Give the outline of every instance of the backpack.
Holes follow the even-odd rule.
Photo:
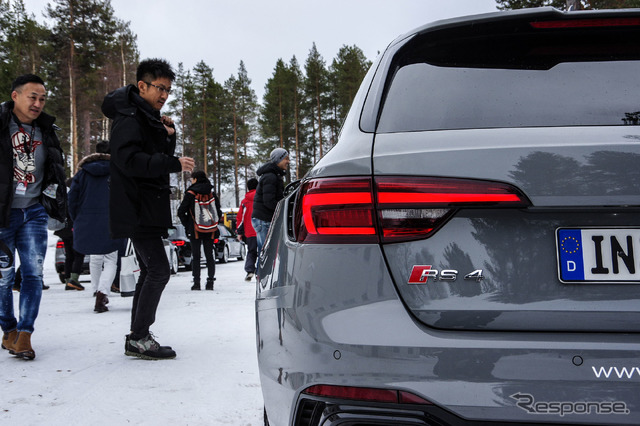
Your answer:
[[[219,219],[215,203],[215,199],[212,193],[206,194],[199,194],[192,191],[187,192],[195,196],[194,207],[191,213],[194,224],[194,229],[197,238],[197,233],[212,233],[217,231],[217,226]]]

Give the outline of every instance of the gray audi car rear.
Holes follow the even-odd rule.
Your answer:
[[[562,12],[544,8],[464,17],[426,25],[393,41],[375,62],[363,82],[344,125],[338,143],[280,203],[261,256],[256,305],[258,357],[267,425],[364,425],[640,424],[640,27],[640,10]]]

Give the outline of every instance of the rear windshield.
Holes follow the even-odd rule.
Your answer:
[[[638,47],[623,35],[616,36],[611,33],[589,36],[574,34],[570,37],[561,32],[554,35],[533,33],[516,37],[511,34],[477,41],[466,38],[459,41],[449,38],[441,43],[428,37],[416,40],[399,53],[387,91],[377,131],[384,133],[429,130],[513,127],[615,125],[637,124],[640,117],[640,61],[636,58]]]

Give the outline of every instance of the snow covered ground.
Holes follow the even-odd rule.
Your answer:
[[[123,298],[118,294],[110,295],[109,312],[98,314],[93,312],[94,303],[88,275],[80,276],[86,291],[65,291],[54,270],[54,249],[56,238],[50,235],[45,270],[45,283],[52,287],[44,293],[32,340],[37,359],[26,361],[13,357],[6,351],[0,352],[0,424],[45,425],[262,425],[263,405],[256,358],[254,309],[255,281],[244,282],[243,260],[217,265],[215,291],[190,291],[191,279],[190,272],[182,271],[172,277],[163,294],[152,330],[161,344],[172,346],[177,353],[175,360],[146,361],[124,355],[124,337],[129,329],[131,298]],[[15,307],[18,307],[18,294],[14,292]]]

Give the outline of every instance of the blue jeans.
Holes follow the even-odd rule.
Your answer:
[[[48,216],[43,206],[39,203],[24,209],[11,209],[9,227],[0,228],[0,237],[12,252],[17,252],[21,262],[21,269],[22,279],[19,303],[19,320],[15,319],[12,289],[15,277],[15,265],[3,273],[0,282],[0,325],[3,331],[9,331],[16,329],[20,332],[33,332],[35,320],[38,314],[42,294],[43,276],[43,268],[47,245],[48,234],[47,229]]]
[[[268,233],[270,225],[270,223],[256,218],[252,218],[251,220],[253,228],[256,232],[257,248],[257,262],[256,271],[258,271],[259,262],[260,254]]]

